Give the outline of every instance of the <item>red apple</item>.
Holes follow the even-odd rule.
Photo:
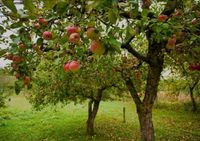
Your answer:
[[[175,47],[176,41],[176,36],[174,35],[168,39],[167,48],[169,49],[173,49]]]
[[[52,38],[52,33],[49,31],[44,31],[42,36],[44,36],[42,37],[46,40],[51,40]]]
[[[70,62],[66,62],[68,63],[65,63],[63,67],[65,72],[66,72],[70,71],[69,66]]]
[[[73,72],[78,71],[80,68],[80,63],[77,61],[73,61],[69,63],[69,70]]]
[[[31,81],[31,78],[29,76],[25,76],[24,81],[24,85],[29,85]]]
[[[98,31],[93,27],[89,27],[86,32],[86,36],[91,39],[98,39],[99,37]]]
[[[69,36],[70,35],[73,33],[79,33],[80,31],[80,27],[74,26],[68,26],[66,29],[66,30]]]
[[[79,45],[80,43],[80,34],[78,33],[72,33],[69,37],[69,42]]]
[[[163,14],[162,14],[158,16],[158,20],[159,22],[163,22],[167,20],[168,16]]]
[[[48,22],[43,18],[39,18],[38,21],[40,25],[42,25],[47,26],[48,24]]]
[[[91,52],[96,54],[101,55],[105,52],[105,49],[102,45],[99,40],[93,40],[91,43],[90,48],[88,48],[92,51]]]
[[[90,50],[93,52],[91,53],[96,53],[94,52],[98,49],[96,48],[100,48],[101,45],[99,41],[97,40],[93,40],[91,43]]]

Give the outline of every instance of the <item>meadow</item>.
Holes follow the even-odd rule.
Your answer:
[[[95,136],[91,137],[86,136],[85,124],[87,119],[87,102],[75,105],[73,103],[66,105],[49,106],[39,111],[34,110],[23,95],[11,96],[10,101],[7,102],[7,108],[0,109],[0,140],[3,141],[88,141],[92,140],[97,141],[136,141],[140,139],[139,125],[134,103],[131,99],[126,101],[101,102],[99,111],[95,121]],[[190,105],[186,103],[174,102],[157,102],[154,107],[153,116],[156,140],[163,141],[200,141],[200,111],[194,113],[190,111]],[[126,123],[123,122],[123,107],[126,107]]]

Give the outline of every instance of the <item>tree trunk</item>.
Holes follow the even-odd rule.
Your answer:
[[[189,90],[190,88],[190,96],[192,104],[192,110],[193,112],[197,111],[197,107],[196,104],[193,93],[193,88],[190,87]]]
[[[88,112],[87,127],[87,135],[91,136],[94,135],[94,118],[92,118],[92,112],[93,102],[95,101],[91,100],[88,102]]]
[[[103,90],[101,89],[100,91],[99,89],[96,99],[93,99],[89,101],[88,106],[88,118],[86,123],[87,127],[86,126],[87,130],[87,135],[92,136],[94,135],[94,121],[98,111],[100,102],[102,97],[102,94]]]
[[[152,111],[147,109],[139,109],[137,110],[138,114],[139,120],[141,132],[141,140],[144,141],[153,141],[155,140],[154,133],[154,129],[152,119]]]
[[[194,96],[193,91],[200,81],[200,79],[198,79],[193,83],[195,84],[189,85],[190,96],[193,108],[192,109],[193,112],[197,111],[197,107]]]
[[[144,141],[153,141],[155,140],[154,133],[154,129],[152,119],[152,110],[154,102],[157,96],[158,87],[160,79],[160,76],[163,68],[164,56],[162,49],[163,48],[162,44],[152,44],[149,46],[149,50],[147,56],[150,61],[148,68],[148,72],[147,76],[145,94],[144,99],[141,101],[134,86],[134,85],[130,78],[126,83],[127,86],[134,101],[136,105],[138,116],[140,124],[141,134],[141,140]]]

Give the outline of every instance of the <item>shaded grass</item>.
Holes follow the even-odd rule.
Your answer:
[[[97,134],[93,138],[86,136],[85,131],[85,124],[87,117],[87,103],[80,105],[76,105],[70,104],[63,107],[59,106],[49,107],[46,108],[41,111],[32,110],[30,104],[25,100],[23,96],[14,96],[9,103],[8,108],[0,110],[0,140],[3,141],[88,141],[92,140],[99,141],[126,141],[139,140],[140,138],[139,125],[137,115],[135,111],[135,106],[133,102],[121,102],[117,101],[113,102],[102,102],[100,106],[99,112],[96,119],[95,126],[95,130]],[[166,140],[175,141],[179,140],[190,141],[200,141],[200,114],[184,110],[183,106],[176,104],[167,104],[159,103],[154,107],[153,117],[155,129],[156,139],[164,141]],[[126,107],[126,123],[123,123],[122,112],[123,107]]]

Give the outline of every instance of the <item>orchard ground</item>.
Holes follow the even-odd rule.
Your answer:
[[[125,101],[103,102],[100,104],[100,108],[95,121],[95,129],[96,135],[92,138],[85,135],[86,130],[85,128],[87,116],[87,103],[75,105],[71,103],[65,106],[50,106],[40,111],[35,111],[22,94],[17,96],[15,95],[10,97],[10,101],[7,102],[8,107],[4,109],[0,109],[0,140],[3,141],[88,141],[92,140],[97,141],[125,141],[140,140],[139,125],[136,112],[134,103],[130,100]],[[169,102],[165,101],[163,102],[159,102],[154,106],[153,117],[156,140],[167,141],[200,141],[200,112],[194,113],[190,112],[190,105],[179,102]],[[122,110],[124,106],[126,109],[126,123],[123,123],[123,117]]]

